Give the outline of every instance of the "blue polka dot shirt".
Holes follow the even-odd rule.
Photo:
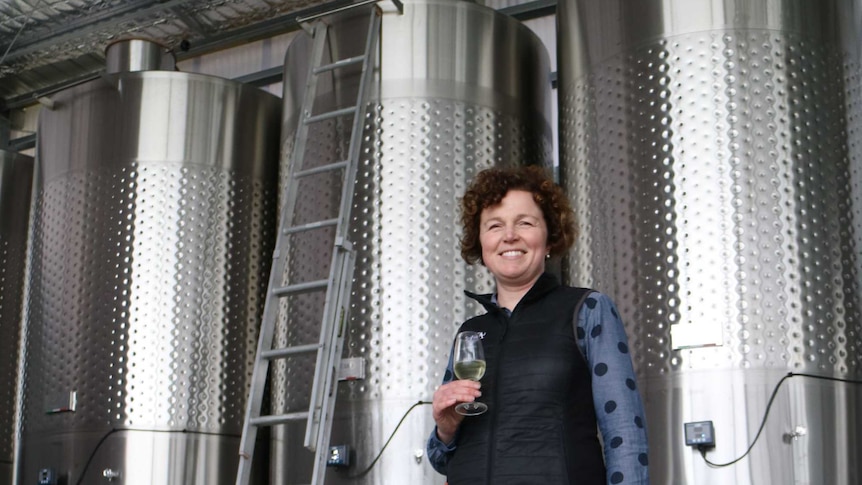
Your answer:
[[[610,298],[603,294],[595,292],[588,296],[578,316],[577,331],[578,343],[586,358],[592,371],[592,390],[598,425],[603,440],[608,484],[649,484],[646,426],[643,407],[631,361],[627,338],[619,313]]]
[[[608,485],[644,485],[649,483],[648,464],[648,449],[644,411],[632,365],[627,338],[622,321],[614,304],[608,296],[594,291],[586,299],[578,315],[576,333],[578,344],[592,371],[592,390],[598,425],[603,443]],[[429,460],[436,470],[444,472],[448,456],[457,448],[454,443],[448,446],[437,438],[435,427],[428,441]],[[451,356],[444,383],[453,378]]]

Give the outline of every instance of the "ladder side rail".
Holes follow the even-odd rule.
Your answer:
[[[365,59],[362,66],[360,84],[357,95],[357,108],[354,114],[353,125],[349,147],[348,164],[345,170],[342,186],[341,203],[336,231],[336,241],[346,241],[344,234],[347,230],[350,216],[361,142],[368,85],[372,69],[371,62],[374,47],[378,37],[380,21],[379,9],[375,6],[372,10],[365,45]],[[320,432],[318,424],[322,414],[320,410],[324,389],[316,374],[311,396],[312,404],[309,414],[304,443],[307,448],[316,450],[317,439],[313,437]],[[332,325],[337,315],[336,309],[332,307],[334,303],[331,286],[326,298],[322,325]],[[337,266],[339,254],[337,247],[333,254],[330,269],[330,278],[334,280],[342,269]],[[327,352],[323,348],[318,355],[316,370],[324,367],[322,359]],[[330,334],[322,328],[321,337],[321,346],[325,345],[324,339]]]
[[[255,444],[257,436],[258,427],[252,424],[252,420],[259,416],[262,405],[264,390],[269,368],[269,360],[261,359],[260,355],[271,347],[274,336],[275,326],[262,324],[260,331],[247,401],[239,451],[239,465],[236,482],[237,485],[246,485],[249,481]],[[262,321],[266,322],[278,317],[278,301],[273,301],[268,296],[265,300],[264,314]],[[273,259],[278,261],[272,265],[270,279],[271,286],[277,272],[276,266],[281,267],[282,255],[276,254]]]
[[[282,209],[270,273],[262,320],[244,419],[239,454],[239,464],[237,472],[236,485],[245,485],[249,483],[258,426],[252,424],[252,420],[259,417],[262,404],[265,385],[271,360],[262,358],[263,352],[271,349],[275,331],[275,324],[278,318],[280,299],[272,294],[272,290],[280,285],[285,272],[288,235],[282,233],[284,228],[289,227],[292,222],[296,196],[296,186],[293,175],[301,161],[297,157],[303,157],[305,148],[306,125],[299,120],[297,128],[297,138],[292,151],[291,167],[285,189],[284,207]],[[306,110],[311,111],[316,93],[315,75],[310,67],[307,78],[306,91],[303,102],[301,117]],[[323,35],[316,36],[312,48],[312,63],[320,63],[326,36],[326,25],[321,23]]]
[[[327,296],[325,314],[332,324],[327,330],[332,334],[331,344],[327,350],[329,363],[326,367],[325,382],[313,392],[313,396],[320,404],[319,409],[310,414],[305,439],[305,446],[313,445],[315,452],[315,465],[311,485],[322,484],[325,473],[325,460],[331,431],[337,381],[336,371],[340,361],[343,344],[343,327],[349,319],[349,301],[352,284],[355,254],[346,235],[349,226],[356,176],[358,169],[368,93],[372,78],[375,49],[379,38],[381,15],[379,8],[375,5],[371,12],[365,47],[365,58],[363,62],[347,159],[350,164],[344,175],[338,225],[336,231],[336,254],[333,254],[332,278],[338,278],[339,286],[328,291],[336,293]],[[318,422],[313,424],[312,414],[316,415]],[[312,437],[316,435],[315,443],[311,443]],[[322,370],[324,366],[316,368]],[[315,384],[319,383],[317,378]]]
[[[313,469],[312,485],[324,484],[324,480],[328,455],[328,449],[334,418],[334,407],[338,390],[338,371],[340,364],[344,341],[344,335],[349,319],[349,308],[355,259],[355,251],[345,249],[342,253],[343,257],[340,265],[342,270],[341,283],[338,287],[335,307],[338,312],[336,325],[331,329],[334,344],[329,350],[330,362],[331,364],[327,370],[325,386],[324,401],[321,407],[321,428],[317,434],[315,461]]]
[[[292,226],[295,207],[298,194],[299,181],[295,174],[303,170],[302,164],[304,160],[306,150],[309,126],[306,120],[311,117],[317,92],[318,76],[314,71],[314,67],[321,64],[327,38],[328,26],[322,22],[317,22],[314,27],[313,41],[309,69],[306,81],[306,85],[295,135],[286,184],[284,191],[285,195],[284,205],[282,209],[282,223],[279,228],[279,232]]]
[[[315,369],[315,376],[312,386],[308,418],[304,440],[304,446],[311,451],[322,452],[317,446],[319,439],[321,421],[325,415],[324,409],[325,397],[328,391],[327,383],[329,380],[328,371],[338,359],[333,359],[332,351],[338,342],[333,339],[337,334],[340,313],[338,287],[330,287],[326,297],[319,339],[320,350],[317,354]],[[348,251],[341,246],[337,246],[332,256],[332,263],[333,279],[343,274],[343,270],[345,263],[345,255]]]
[[[275,330],[275,322],[278,317],[280,299],[273,295],[273,289],[279,286],[283,277],[286,260],[286,246],[283,242],[285,236],[278,234],[269,278],[262,319],[256,352],[242,432],[240,447],[240,462],[237,474],[237,485],[246,485],[250,479],[250,473],[258,426],[251,423],[255,418],[259,418],[262,405],[265,385],[270,365],[270,360],[261,357],[264,353],[272,348]],[[281,218],[283,223],[285,219],[284,213]]]
[[[349,222],[366,109],[366,100],[372,72],[371,65],[381,23],[379,8],[375,5],[371,15],[356,106],[353,110],[353,126],[342,186],[341,205],[336,227],[335,241],[317,356],[310,409],[307,414],[306,447],[315,451],[315,469],[312,483],[323,483],[329,438],[337,389],[337,372],[343,347],[344,328],[348,320],[349,304],[355,259],[355,253],[345,235]],[[314,122],[313,110],[319,74],[328,70],[320,70],[328,27],[322,22],[316,22],[313,32],[312,60],[307,78],[305,94],[296,133],[289,172],[284,190],[285,194],[263,319],[251,384],[252,388],[247,406],[240,449],[240,466],[237,473],[237,485],[244,485],[248,483],[258,425],[267,426],[283,421],[284,416],[259,416],[270,360],[266,352],[272,353],[272,344],[279,311],[279,296],[272,290],[281,285],[287,265],[288,236],[297,231],[291,231],[299,186],[299,179],[302,174],[309,124]],[[307,413],[291,413],[298,416]]]
[[[340,214],[345,214],[340,219],[336,231],[336,237],[346,238],[353,201],[353,197],[361,150],[367,105],[367,100],[373,74],[374,52],[379,39],[381,19],[381,13],[379,8],[376,4],[372,10],[365,45],[365,60],[363,61],[359,87],[358,88],[356,105],[347,159],[351,165],[350,169],[346,170],[343,191],[347,196],[342,196]]]

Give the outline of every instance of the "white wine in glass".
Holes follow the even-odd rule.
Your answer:
[[[455,375],[460,379],[479,381],[484,374],[486,365],[481,337],[478,332],[467,331],[457,334],[453,359]],[[489,409],[486,404],[474,401],[469,403],[460,403],[454,408],[460,415],[470,416],[480,415]]]

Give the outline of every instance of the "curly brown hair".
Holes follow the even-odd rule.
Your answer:
[[[482,250],[480,242],[480,222],[482,210],[499,204],[510,190],[522,190],[532,193],[533,199],[541,209],[548,229],[548,247],[552,256],[563,255],[572,245],[577,235],[576,220],[569,201],[561,187],[554,183],[540,166],[524,166],[513,168],[492,168],[481,171],[474,178],[460,202],[463,235],[460,242],[462,258],[470,265],[482,261]]]

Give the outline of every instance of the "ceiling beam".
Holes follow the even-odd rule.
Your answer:
[[[229,31],[212,35],[188,44],[188,49],[174,52],[178,62],[239,45],[295,31],[301,29],[295,19],[318,15],[327,11],[343,7],[353,3],[351,0],[333,0],[326,3]],[[0,100],[0,111],[16,109],[35,104],[37,99],[98,77],[101,71],[97,71],[84,74],[32,92]],[[499,12],[523,21],[555,14],[558,0],[534,0],[522,4],[498,9]],[[147,15],[160,10],[178,8],[184,0],[169,0],[148,8],[142,8],[143,0],[137,0],[124,10],[124,15],[111,17],[110,22],[120,22],[134,15]],[[263,73],[253,73],[245,76],[255,80],[255,85],[260,86],[261,79],[267,79],[276,82],[280,81],[274,71],[268,70]],[[43,48],[53,42],[57,42],[60,37],[52,36],[37,44]],[[25,48],[29,52],[38,50],[35,43]],[[19,50],[13,50],[11,54],[22,55]],[[71,35],[70,31],[64,31],[62,35]],[[90,25],[88,29],[95,29],[95,25]],[[96,21],[108,21],[103,18]]]

